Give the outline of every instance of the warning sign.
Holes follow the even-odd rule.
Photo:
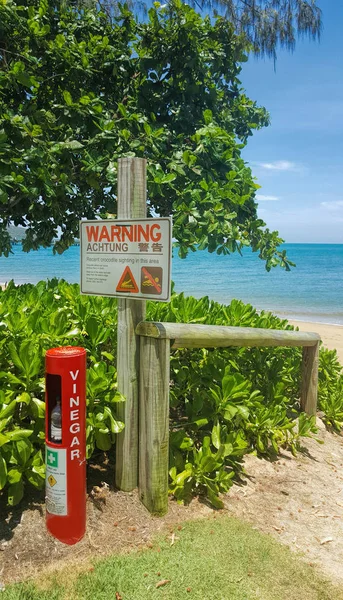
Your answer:
[[[80,221],[81,269],[81,294],[126,297],[136,299],[152,299],[160,301],[168,301],[170,297],[172,223],[170,218],[156,218],[158,219],[109,220]]]
[[[61,515],[67,515],[67,492],[66,481],[67,477],[66,466],[66,449],[53,449],[46,444],[46,479],[49,485],[46,486],[46,506],[47,510],[50,514]]]
[[[149,294],[160,295],[162,292],[162,285],[163,271],[161,267],[142,267],[141,272],[141,292],[144,294]]]
[[[53,487],[57,482],[53,475],[51,475],[48,477],[48,481],[51,487]]]
[[[123,292],[138,293],[139,291],[138,287],[135,280],[131,270],[129,267],[126,267],[124,271],[116,288],[117,293],[118,292]]]

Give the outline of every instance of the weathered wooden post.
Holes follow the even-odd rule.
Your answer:
[[[124,298],[118,300],[117,359],[118,389],[126,398],[126,402],[118,404],[118,417],[125,422],[125,429],[117,436],[116,447],[116,487],[128,492],[138,486],[138,405],[139,383],[139,338],[135,333],[136,324],[145,319],[146,301]],[[127,157],[118,160],[118,184],[117,205],[118,219],[133,219],[146,218],[146,160],[141,158]]]
[[[139,434],[140,445],[139,458],[139,495],[142,502],[152,514],[161,516],[168,512],[168,473],[169,451],[169,388],[170,366],[170,339],[157,339],[142,336],[140,342],[141,361],[140,382],[140,411]]]
[[[310,415],[316,415],[317,402],[318,384],[319,349],[320,341],[318,341],[314,346],[303,347],[302,362],[301,391],[300,406],[303,411]]]

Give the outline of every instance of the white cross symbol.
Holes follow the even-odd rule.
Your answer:
[[[55,462],[55,455],[51,453],[49,454],[48,455],[48,462],[52,464]]]

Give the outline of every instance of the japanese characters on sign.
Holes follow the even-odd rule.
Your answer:
[[[155,218],[157,219],[104,220],[80,221],[81,263],[81,293],[86,294],[146,299],[150,298],[155,300],[166,301],[170,300],[172,223],[170,218]]]

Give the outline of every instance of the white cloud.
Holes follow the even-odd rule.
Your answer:
[[[258,202],[267,201],[278,201],[279,199],[279,197],[271,195],[256,194],[256,199]]]
[[[338,210],[343,209],[343,200],[339,200],[335,201],[327,201],[321,202],[321,206],[331,211],[331,210],[335,211]]]
[[[296,171],[300,168],[294,163],[286,160],[279,160],[281,161],[276,161],[268,163],[256,162],[255,164],[260,167],[267,170],[272,171]]]

